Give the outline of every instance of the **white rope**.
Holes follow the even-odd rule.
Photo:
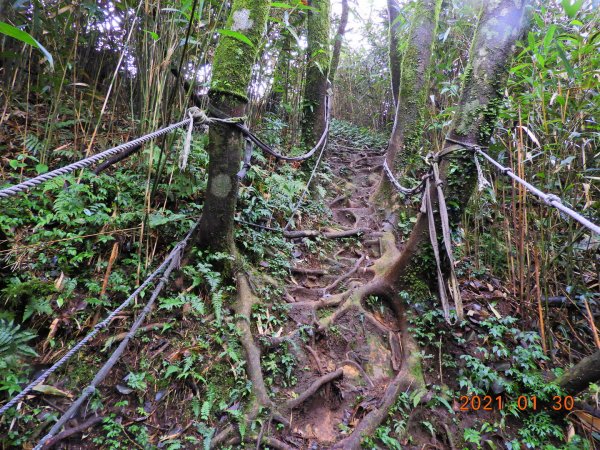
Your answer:
[[[474,159],[477,172],[478,182],[478,191],[481,192],[487,188],[492,186],[491,185],[491,184],[485,177],[482,170],[477,154],[474,154]]]
[[[474,150],[476,154],[480,154],[503,174],[511,178],[516,181],[547,204],[557,209],[575,220],[596,234],[600,234],[600,226],[592,222],[579,213],[564,205],[560,197],[554,194],[548,194],[542,191],[514,173],[511,169],[502,165],[483,150],[484,147],[464,142],[446,137],[446,141],[456,144],[468,149]]]
[[[553,194],[547,194],[537,188],[525,180],[516,175],[510,168],[503,166],[487,154],[477,147],[475,151],[483,156],[502,173],[516,181],[522,185],[528,190],[541,199],[547,204],[557,209],[575,220],[590,230],[600,235],[600,226],[592,222],[577,212],[564,205],[559,197]]]

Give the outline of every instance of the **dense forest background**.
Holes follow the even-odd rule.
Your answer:
[[[577,407],[552,411],[553,400],[569,395],[553,382],[572,366],[600,351],[600,237],[539,200],[480,160],[483,171],[465,208],[451,197],[453,251],[466,317],[454,325],[446,324],[434,282],[425,293],[407,288],[394,293],[403,303],[402,316],[415,344],[364,328],[367,315],[389,325],[399,313],[387,294],[367,294],[348,322],[334,323],[336,292],[355,292],[357,282],[368,284],[367,267],[384,258],[387,232],[395,236],[394,251],[402,251],[417,223],[421,199],[381,190],[382,162],[396,123],[398,104],[408,105],[419,94],[407,93],[410,55],[424,1],[355,2],[351,0],[266,2],[266,29],[255,36],[235,30],[234,9],[261,1],[8,1],[0,3],[0,187],[8,187],[185,118],[189,107],[215,101],[214,57],[227,42],[250,76],[241,114],[248,129],[290,157],[300,155],[317,142],[326,115],[319,97],[327,91],[331,102],[329,142],[323,156],[289,164],[255,150],[246,178],[240,182],[235,210],[234,250],[194,244],[117,365],[53,443],[61,448],[335,448],[344,448],[361,422],[373,427],[360,438],[364,448],[497,448],[592,449],[600,446],[599,379],[572,394]],[[197,221],[207,205],[209,160],[216,157],[214,136],[196,127],[186,165],[180,162],[188,131],[185,127],[141,146],[131,157],[105,167],[75,171],[10,199],[0,199],[0,407],[55,362],[138,287]],[[599,125],[600,40],[598,0],[530,1],[527,27],[509,59],[507,81],[499,90],[488,153],[520,176],[598,224],[600,204]],[[401,180],[408,186],[418,185],[425,171],[428,153],[440,151],[455,119],[475,55],[472,47],[484,9],[497,2],[457,0],[438,2],[429,71],[419,112],[417,152],[406,163]],[[90,381],[128,331],[150,294],[142,294],[81,352],[0,418],[1,448],[33,448]],[[397,375],[395,346],[418,360],[418,371],[384,409],[385,393]],[[461,396],[503,396],[504,408],[461,410]],[[246,331],[252,335],[267,400],[257,394]],[[309,314],[295,314],[297,302],[323,302]],[[330,79],[311,103],[312,79]],[[330,32],[319,42],[312,21],[320,20]],[[467,177],[464,171],[449,169],[449,185]],[[255,299],[246,312],[240,299],[247,289]],[[318,230],[301,237],[286,235],[283,230]],[[383,411],[377,420],[367,419],[372,411]],[[356,232],[330,238],[341,229]],[[351,356],[364,350],[372,359]],[[434,274],[433,259],[425,269]]]

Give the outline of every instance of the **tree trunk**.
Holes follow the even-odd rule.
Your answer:
[[[306,73],[306,81],[303,106],[302,135],[303,143],[310,147],[316,143],[324,130],[326,114],[324,99],[327,89],[327,85],[330,63],[330,42],[329,37],[330,19],[329,15],[330,5],[330,0],[311,0],[311,6],[317,10],[311,10],[308,15],[307,36],[308,45],[307,50],[308,63]]]
[[[386,160],[392,172],[396,174],[405,174],[407,168],[415,158],[419,156],[422,140],[426,102],[429,90],[431,66],[430,62],[433,51],[442,0],[419,0],[412,4],[414,14],[409,34],[409,41],[402,57],[400,76],[399,98],[395,98],[397,102],[394,126],[386,155]],[[393,187],[384,172],[373,197],[373,201],[379,202],[393,199]],[[390,40],[396,33],[390,30]],[[390,59],[393,54],[390,48]],[[392,79],[394,74],[392,69]]]
[[[508,67],[517,39],[521,36],[527,22],[524,17],[529,1],[500,0],[486,5],[486,10],[482,13],[470,52],[469,60],[465,73],[460,101],[449,135],[451,139],[471,144],[487,145],[494,129],[498,114],[498,107],[501,101],[508,75]],[[427,214],[420,213],[403,251],[385,276],[400,289],[411,291],[420,291],[424,281],[432,282],[431,277],[435,272],[432,268],[431,247],[429,240]],[[441,160],[439,167],[451,225],[456,225],[462,216],[475,185],[477,176],[473,152],[447,141],[444,148],[455,146],[455,152]],[[430,193],[434,210],[437,211],[438,205],[436,186],[431,182]]]
[[[583,359],[555,381],[568,395],[575,395],[589,387],[590,383],[595,383],[600,381],[600,351],[599,351]]]
[[[389,67],[391,78],[391,90],[392,90],[394,109],[397,105],[399,96],[401,69],[401,54],[399,46],[400,42],[399,32],[400,28],[399,13],[400,7],[397,0],[387,0],[388,18],[388,34],[389,44],[388,55]]]
[[[342,41],[344,36],[348,20],[349,10],[348,0],[342,0],[342,9],[339,26],[336,35],[334,39],[334,43],[331,61],[330,71],[329,78],[332,84],[335,83],[335,76],[339,63],[342,45]]]
[[[283,41],[281,49],[279,53],[273,76],[273,83],[267,104],[267,111],[274,114],[280,114],[283,116],[282,104],[285,98],[284,94],[285,94],[288,88],[289,80],[289,68],[291,60],[290,56],[292,35],[286,29],[282,29],[280,39]]]
[[[252,68],[260,41],[265,30],[270,4],[269,0],[234,0],[225,29],[244,34],[253,43],[253,47],[233,37],[225,35],[221,37],[214,56],[212,80],[209,93],[211,104],[233,118],[244,116],[248,100],[247,92],[251,77]],[[208,180],[202,217],[197,232],[196,241],[201,248],[208,248],[214,251],[235,252],[233,230],[235,209],[238,191],[237,173],[240,169],[243,141],[241,133],[232,127],[220,125],[211,125],[209,133],[208,153],[210,157],[208,168]]]

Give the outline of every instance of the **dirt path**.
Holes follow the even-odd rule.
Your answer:
[[[304,256],[301,238],[297,240],[297,256],[291,282],[287,287],[290,321],[286,331],[288,336],[294,336],[291,345],[298,359],[297,371],[298,383],[285,394],[292,398],[295,392],[304,392],[316,379],[339,369],[343,370],[343,376],[324,386],[305,403],[293,411],[291,422],[298,439],[288,435],[280,438],[301,448],[330,448],[344,438],[366,413],[378,407],[385,389],[398,373],[402,361],[400,327],[393,311],[378,298],[371,296],[363,304],[350,304],[348,299],[337,299],[335,295],[366,283],[372,277],[365,269],[381,256],[379,238],[385,225],[377,220],[375,212],[369,204],[369,197],[379,178],[378,168],[383,162],[383,153],[370,150],[363,150],[333,143],[329,148],[327,160],[335,177],[327,201],[333,217],[335,229],[362,229],[366,232],[350,238],[337,240],[333,252],[316,260]],[[302,336],[297,332],[304,326],[316,331]]]

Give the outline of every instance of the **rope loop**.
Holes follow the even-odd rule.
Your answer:
[[[194,123],[199,125],[211,123],[212,119],[207,116],[206,112],[198,107],[194,106],[187,109],[186,114],[188,116],[194,121]]]
[[[556,195],[552,194],[547,194],[545,200],[546,203],[550,205],[553,203],[551,202],[556,202],[562,204],[562,200]]]

